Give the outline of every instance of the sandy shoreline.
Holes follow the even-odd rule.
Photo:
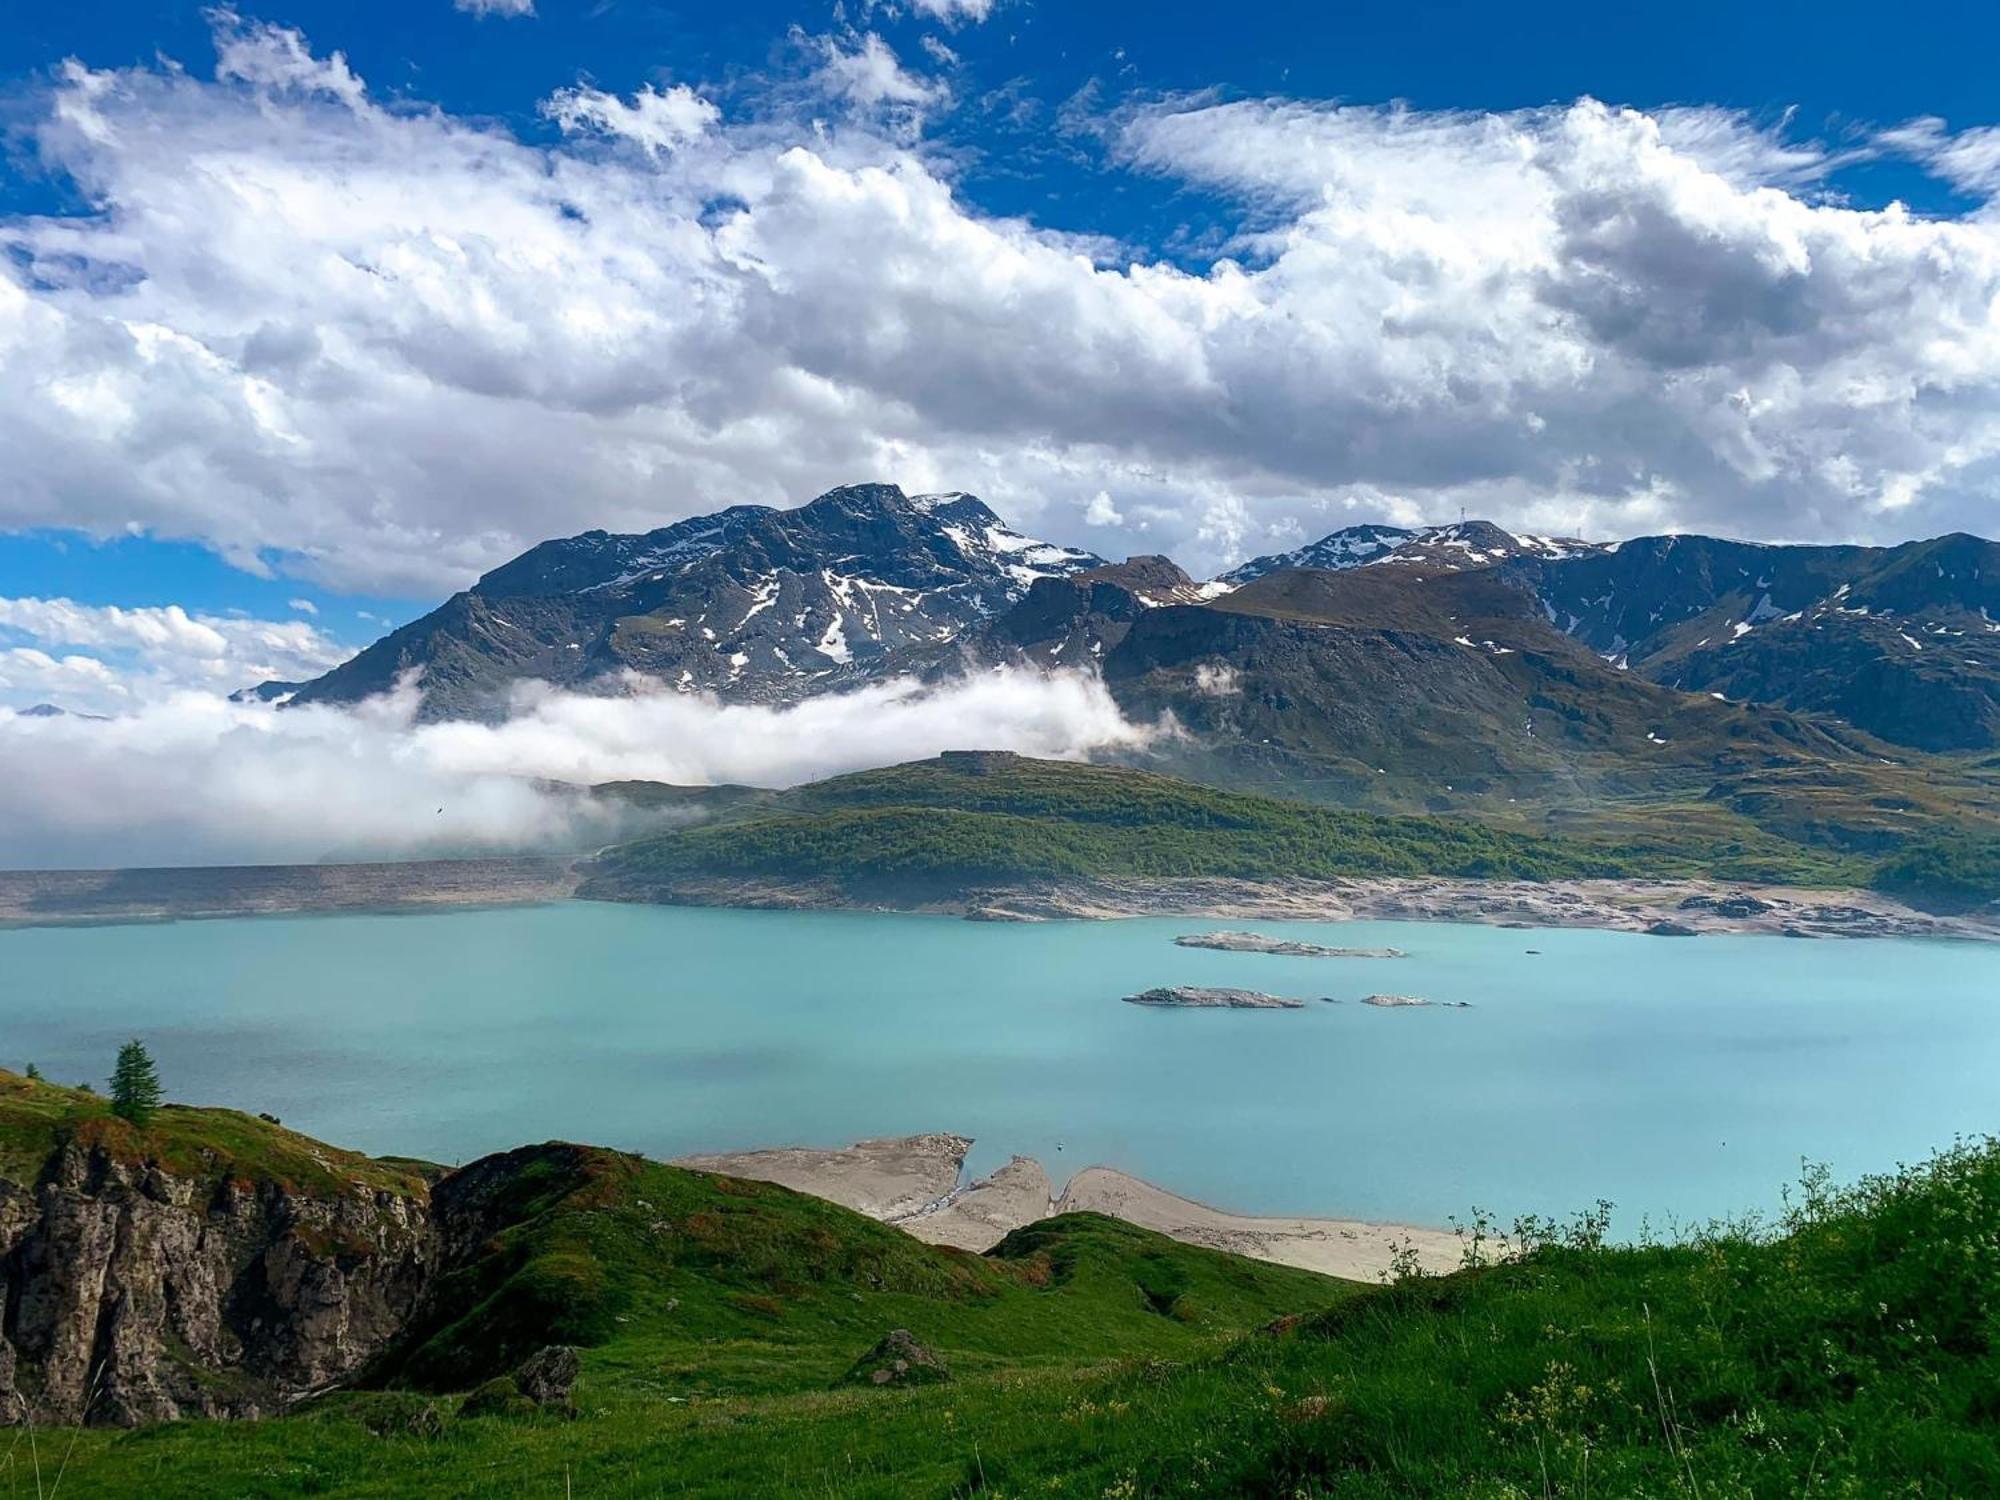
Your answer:
[[[1457,1267],[1462,1243],[1450,1230],[1343,1219],[1238,1215],[1187,1199],[1110,1167],[1086,1166],[1058,1190],[1039,1161],[1019,1155],[989,1177],[964,1182],[962,1164],[973,1142],[966,1137],[936,1133],[865,1141],[844,1149],[782,1148],[680,1158],[674,1164],[777,1184],[840,1204],[903,1229],[923,1241],[975,1251],[988,1250],[1015,1229],[1059,1213],[1089,1211],[1120,1218],[1180,1241],[1353,1280],[1376,1281],[1389,1272],[1397,1252],[1406,1250],[1432,1272]]]
[[[690,878],[648,888],[610,887],[592,878],[589,863],[555,856],[424,862],[76,871],[0,871],[0,927],[183,920],[319,912],[429,911],[542,903],[574,898],[752,909],[902,911],[1001,923],[1174,915],[1203,920],[1330,921],[1365,920],[1443,921],[1517,927],[1578,928],[1685,935],[1728,932],[1811,938],[1892,936],[2000,940],[2000,908],[1969,916],[1926,913],[1877,892],[1741,885],[1689,880],[1488,881],[1435,878],[1256,881],[1217,879],[1108,879],[1018,883],[931,897],[880,897],[812,883],[753,878]]]
[[[0,927],[94,925],[330,912],[429,911],[534,904],[571,898],[579,881],[574,858],[529,856],[483,859],[337,864],[0,872]]]
[[[587,874],[578,894],[587,899],[762,909],[905,911],[1002,923],[1175,915],[1208,920],[1442,921],[1525,928],[1581,928],[1681,936],[1729,932],[1808,938],[1917,937],[2000,940],[2000,909],[1973,915],[1943,915],[1922,911],[1880,893],[1856,889],[1827,890],[1689,880],[1486,881],[1439,878],[1353,878],[1318,881],[1253,881],[1212,878],[1079,880],[1021,883],[926,899],[870,898],[820,884],[761,879],[688,878],[647,890],[612,889],[592,883]]]

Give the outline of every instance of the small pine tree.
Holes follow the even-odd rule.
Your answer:
[[[148,1124],[161,1103],[162,1092],[155,1064],[143,1043],[134,1038],[120,1048],[110,1083],[112,1113],[141,1128]]]
[[[43,1076],[36,1064],[29,1062],[25,1069],[25,1077],[31,1081],[42,1081]]]

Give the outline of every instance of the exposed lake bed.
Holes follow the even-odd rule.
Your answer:
[[[571,902],[521,908],[391,916],[342,915],[0,932],[0,1024],[11,1066],[36,1061],[50,1077],[100,1079],[117,1044],[138,1033],[155,1048],[173,1097],[272,1112],[311,1134],[372,1152],[459,1161],[542,1136],[586,1140],[662,1157],[948,1131],[974,1138],[973,1176],[1032,1155],[1057,1178],[1098,1163],[1229,1211],[1439,1224],[1478,1205],[1501,1213],[1560,1213],[1610,1197],[1628,1225],[1772,1207],[1807,1156],[1846,1174],[1886,1167],[1995,1124],[1990,1080],[2000,1068],[2000,949],[1984,944],[1895,939],[1819,944],[1732,933],[1672,944],[1635,933],[1438,923],[1257,923],[1267,936],[1323,946],[1400,948],[1406,958],[1352,963],[1177,947],[1183,919],[985,924],[894,914],[745,911]],[[1282,1017],[1116,1004],[1144,988],[1194,985],[1363,1001],[1392,972],[1398,992],[1472,1005],[1383,1018],[1362,1004],[1314,1005]]]

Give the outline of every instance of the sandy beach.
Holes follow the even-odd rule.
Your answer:
[[[1458,1266],[1462,1246],[1450,1230],[1333,1218],[1250,1216],[1212,1208],[1106,1166],[1085,1167],[1058,1192],[1040,1161],[1019,1155],[989,1177],[962,1183],[963,1161],[973,1142],[947,1133],[865,1141],[839,1149],[783,1148],[680,1158],[674,1164],[770,1182],[820,1197],[895,1225],[923,1241],[977,1251],[988,1250],[1016,1228],[1059,1213],[1089,1211],[1116,1217],[1191,1244],[1353,1280],[1376,1281],[1388,1272],[1397,1253],[1406,1248],[1426,1270],[1441,1272]]]

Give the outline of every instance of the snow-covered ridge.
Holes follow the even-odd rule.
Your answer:
[[[1372,524],[1343,528],[1293,551],[1259,557],[1221,575],[1216,581],[1237,587],[1276,571],[1301,568],[1335,571],[1378,565],[1402,565],[1457,569],[1480,568],[1523,557],[1555,561],[1608,550],[1605,545],[1572,538],[1512,533],[1486,521],[1470,521],[1417,529]]]

